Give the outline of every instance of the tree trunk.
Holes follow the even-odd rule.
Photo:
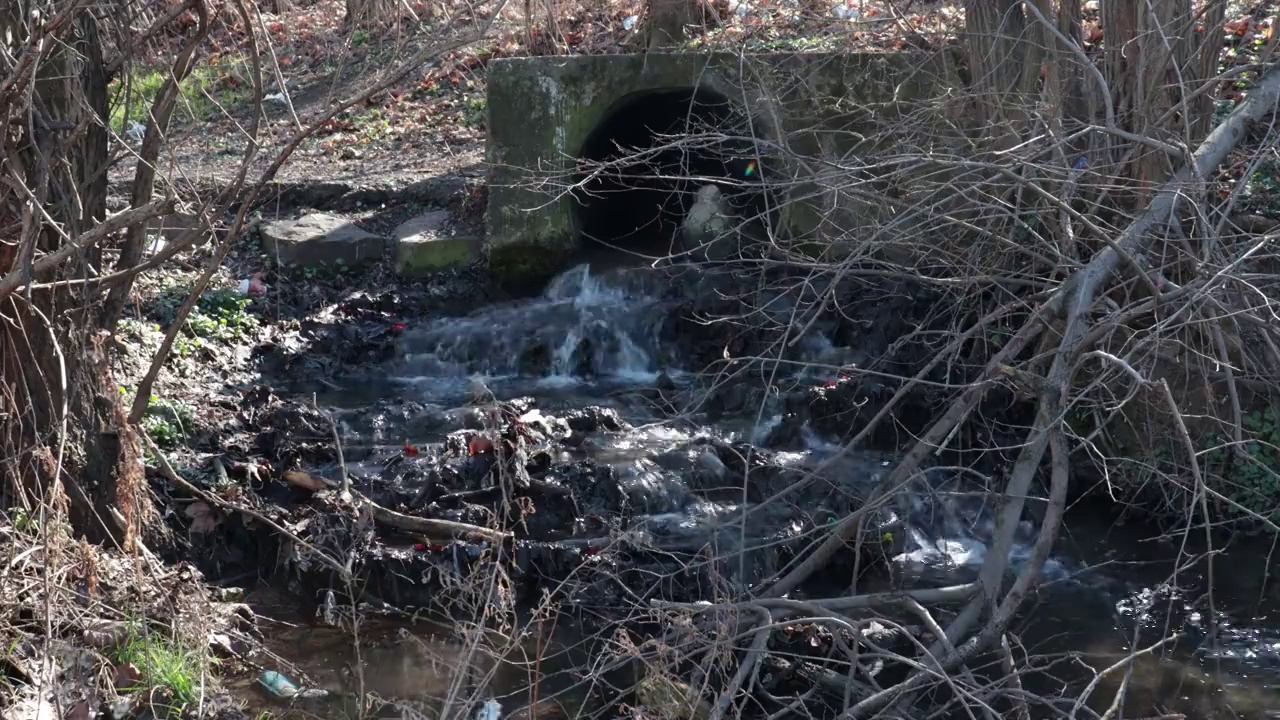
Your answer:
[[[677,48],[683,45],[686,26],[695,23],[692,0],[647,0],[642,52],[647,52],[671,48]]]
[[[1187,63],[1193,48],[1191,0],[1156,0],[1146,3],[1106,0],[1101,6],[1106,61],[1104,75],[1110,87],[1118,126],[1134,133],[1177,144],[1182,140],[1194,146],[1197,138],[1184,136],[1181,114],[1175,114],[1163,126],[1159,122],[1181,98],[1183,92],[1193,90],[1198,70]],[[1151,187],[1173,172],[1171,159],[1159,149],[1123,143],[1118,147],[1119,157],[1130,158],[1122,172],[1137,185],[1136,204],[1146,204]]]
[[[1022,0],[965,0],[966,19],[965,38],[972,86],[977,95],[975,102],[977,130],[991,139],[994,149],[1006,149],[1016,144],[1018,136],[1025,126],[1028,106],[1022,91],[1036,80],[1039,74],[1023,77],[1033,71],[1026,68],[1030,44],[1027,40],[1027,21],[1022,6]]]
[[[7,503],[34,510],[67,507],[74,532],[96,542],[113,541],[126,547],[155,514],[147,499],[137,438],[125,421],[119,390],[111,377],[108,363],[110,332],[100,324],[96,295],[83,284],[22,290],[0,300],[0,417],[4,417],[0,466]],[[2,108],[9,130],[4,139],[22,167],[8,166],[11,179],[21,179],[25,192],[6,185],[0,227],[13,228],[9,218],[19,219],[21,240],[30,244],[28,254],[0,254],[0,275],[30,260],[33,254],[51,252],[105,218],[107,143],[107,86],[96,20],[82,8],[67,28],[65,37],[41,43],[46,53],[39,59],[32,112],[11,103]],[[31,278],[38,283],[89,277],[100,267],[100,252],[91,250],[75,254],[54,276]],[[26,20],[12,1],[0,11],[0,29],[16,40],[9,50],[28,48]],[[40,208],[57,224],[48,223]]]

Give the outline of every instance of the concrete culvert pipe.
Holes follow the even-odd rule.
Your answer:
[[[602,247],[653,258],[678,255],[706,243],[709,232],[732,232],[741,225],[761,227],[772,206],[765,196],[767,161],[759,157],[756,138],[764,135],[761,124],[751,121],[721,93],[705,88],[678,88],[635,93],[622,99],[597,123],[579,151],[579,185],[574,191],[573,224],[583,249],[598,251]],[[724,252],[690,254],[695,259],[724,259]],[[681,227],[689,225],[693,211],[693,243]]]

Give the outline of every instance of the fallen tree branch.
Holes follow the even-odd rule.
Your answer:
[[[831,611],[843,611],[866,608],[904,605],[907,601],[932,605],[963,602],[972,598],[980,588],[978,582],[936,588],[929,588],[866,594],[831,598],[805,599],[804,605]],[[656,608],[676,608],[701,612],[716,609],[746,610],[757,606],[777,610],[796,607],[796,601],[780,598],[761,598],[754,600],[724,604],[686,603],[652,600],[651,605]],[[804,608],[803,612],[812,612],[811,608]]]
[[[385,508],[352,491],[353,498],[356,502],[368,505],[375,521],[394,528],[427,536],[432,539],[459,539],[466,540],[480,538],[499,543],[513,536],[509,533],[469,524],[446,520],[422,518],[401,513]]]
[[[368,506],[374,521],[389,527],[421,535],[432,541],[467,540],[479,538],[497,542],[511,538],[512,534],[475,525],[453,521],[425,518],[400,513],[383,507],[350,488],[348,483],[340,484],[320,476],[297,470],[289,470],[282,474],[282,480],[290,485],[312,492],[327,490],[340,490],[344,502],[351,502],[358,506]]]
[[[60,246],[57,250],[40,257],[33,262],[32,275],[48,271],[70,258],[74,253],[88,249],[113,233],[132,226],[145,223],[152,218],[171,212],[177,203],[172,197],[153,201],[139,207],[130,208],[109,216],[92,228]],[[20,289],[24,283],[24,273],[21,267],[11,271],[0,280],[0,299]]]
[[[753,641],[737,670],[718,698],[709,716],[709,720],[721,720],[732,703],[734,697],[754,669],[758,661],[766,650],[773,622],[770,612],[765,608],[757,605],[753,608],[760,618],[760,623],[754,631]]]
[[[303,540],[268,517],[253,509],[228,502],[197,487],[179,475],[169,462],[163,453],[141,426],[136,426],[136,430],[156,459],[161,474],[176,487],[209,504],[231,512],[238,512],[263,523],[273,530],[314,554],[325,565],[332,569],[348,583],[351,579],[350,570],[341,563]]]
[[[873,505],[875,500],[894,490],[910,477],[947,435],[965,419],[992,386],[1002,364],[1008,359],[1016,357],[1029,342],[1039,335],[1044,326],[1038,316],[1028,321],[1018,333],[988,362],[982,378],[971,385],[929,429],[877,487],[864,507]],[[833,530],[825,542],[795,568],[764,592],[764,597],[778,597],[786,594],[827,563],[828,559],[855,538],[863,512],[862,508],[845,517]]]
[[[983,631],[946,656],[943,666],[949,669],[971,659],[1001,636],[1036,579],[1056,536],[1065,501],[1069,475],[1066,446],[1060,416],[1070,387],[1072,374],[1090,327],[1088,315],[1097,295],[1118,269],[1124,257],[1143,254],[1157,225],[1172,217],[1185,194],[1184,189],[1188,183],[1200,183],[1223,162],[1244,136],[1250,123],[1275,110],[1280,98],[1280,66],[1272,66],[1260,79],[1247,98],[1206,139],[1192,155],[1192,163],[1179,169],[1157,192],[1145,210],[1124,230],[1117,242],[1099,251],[1085,267],[1074,273],[1042,309],[1067,320],[1041,395],[1036,421],[1010,475],[1005,506],[998,521],[996,535],[979,576],[985,592],[963,611],[946,633],[954,643],[979,616],[984,605],[993,604],[1007,565],[1013,537],[1031,481],[1047,448],[1052,450],[1050,498],[1037,540],[1023,570],[992,614]],[[919,671],[901,683],[862,701],[841,716],[842,720],[869,716],[896,698],[920,689],[930,677]],[[1041,321],[1035,317],[1023,329]]]

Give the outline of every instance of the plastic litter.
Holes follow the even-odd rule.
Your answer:
[[[500,720],[502,709],[501,703],[493,699],[489,699],[483,704],[475,716],[475,720]]]
[[[257,681],[270,693],[276,697],[288,699],[296,697],[299,693],[299,688],[290,680],[285,676],[278,672],[269,670],[261,673]]]
[[[262,273],[255,273],[248,278],[241,280],[239,287],[239,293],[246,295],[262,295],[266,293],[267,287],[262,277]]]

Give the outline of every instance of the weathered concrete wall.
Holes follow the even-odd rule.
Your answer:
[[[797,155],[832,158],[893,141],[882,131],[909,114],[917,119],[922,111],[939,112],[937,99],[946,95],[953,74],[942,57],[907,54],[853,54],[795,53],[756,55],[668,54],[561,57],[512,58],[493,61],[488,68],[488,156],[490,179],[487,217],[489,259],[494,272],[512,281],[537,281],[558,270],[578,243],[573,226],[573,201],[563,190],[585,141],[594,128],[629,98],[644,92],[704,87],[723,96],[758,120],[764,137],[782,138]],[[800,206],[790,208],[787,222],[799,228],[832,219],[831,209]]]

